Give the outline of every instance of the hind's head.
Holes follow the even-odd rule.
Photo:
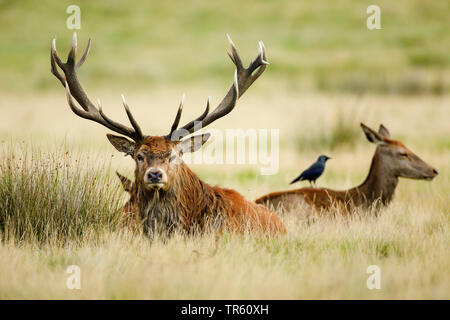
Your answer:
[[[376,155],[383,161],[384,168],[397,177],[401,177],[413,179],[418,179],[431,180],[438,175],[438,171],[425,162],[401,142],[397,140],[392,139],[387,128],[381,124],[377,132],[361,123],[361,127],[369,142],[373,143],[377,145]]]

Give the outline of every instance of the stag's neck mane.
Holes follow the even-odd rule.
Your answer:
[[[373,157],[368,175],[363,183],[357,187],[348,190],[348,195],[355,201],[360,204],[366,205],[368,207],[372,205],[377,201],[381,201],[382,205],[387,205],[393,198],[396,187],[398,183],[398,177],[393,174],[389,167],[389,165],[377,149]]]
[[[192,224],[203,224],[207,218],[213,219],[218,217],[205,217],[208,208],[216,209],[215,212],[220,213],[223,204],[220,197],[217,197],[216,189],[204,182],[193,172],[189,168],[186,164],[182,163],[178,166],[177,172],[170,186],[167,190],[148,190],[141,184],[137,184],[137,194],[139,210],[140,215],[143,220],[158,221],[163,223],[170,227],[182,227],[188,230]]]

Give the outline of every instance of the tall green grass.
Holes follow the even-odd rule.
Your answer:
[[[107,175],[109,163],[104,163],[99,159],[95,161],[83,156],[78,156],[64,150],[52,152],[44,152],[35,147],[28,148],[22,145],[18,147],[8,143],[0,150],[0,229],[2,241],[27,241],[37,243],[48,243],[63,244],[70,240],[75,242],[88,232],[95,234],[100,234],[104,231],[115,230],[123,200],[120,194],[120,189],[116,177]]]

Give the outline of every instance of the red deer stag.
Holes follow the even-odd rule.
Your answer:
[[[316,211],[328,210],[336,206],[346,214],[351,213],[353,208],[360,207],[367,209],[373,207],[377,209],[382,205],[387,206],[392,199],[399,177],[414,179],[432,180],[438,174],[437,170],[431,167],[399,141],[391,139],[389,131],[381,124],[378,133],[361,123],[361,127],[369,141],[377,145],[372,161],[369,173],[365,181],[359,186],[348,190],[338,191],[325,188],[308,188],[272,193],[259,198],[255,202],[272,208],[283,208],[287,210],[312,208]]]
[[[71,49],[66,63],[62,62],[56,51],[56,39],[52,40],[51,57],[51,70],[65,88],[68,103],[72,111],[79,117],[96,122],[123,136],[107,134],[107,138],[117,150],[133,157],[136,164],[135,171],[135,188],[130,190],[136,202],[137,211],[145,233],[160,231],[167,233],[179,228],[190,232],[198,230],[204,231],[208,225],[220,230],[227,229],[242,232],[247,226],[252,230],[259,230],[269,234],[286,233],[285,226],[277,215],[261,205],[248,201],[236,191],[212,186],[199,179],[181,159],[183,153],[197,151],[211,135],[206,133],[184,138],[231,112],[235,106],[238,99],[264,71],[267,65],[265,49],[263,43],[259,42],[259,54],[250,64],[248,68],[244,67],[236,48],[228,36],[231,47],[229,55],[236,68],[233,84],[226,95],[216,108],[210,113],[208,100],[205,111],[196,119],[178,129],[183,106],[183,98],[180,104],[169,134],[162,136],[154,136],[144,135],[122,96],[123,104],[132,127],[125,126],[107,117],[102,110],[101,105],[97,108],[88,97],[78,80],[77,71],[85,61],[90,48],[90,38],[83,56],[76,63],[77,38],[74,32]],[[81,107],[76,106],[73,97]],[[64,75],[59,72],[58,67],[63,71]]]

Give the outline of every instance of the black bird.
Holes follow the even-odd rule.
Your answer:
[[[318,179],[322,174],[325,168],[326,161],[332,158],[329,157],[324,155],[322,155],[318,157],[317,161],[313,164],[307,169],[300,174],[297,178],[293,180],[290,184],[292,184],[298,181],[308,180],[310,183],[313,182],[315,183],[316,179]]]

